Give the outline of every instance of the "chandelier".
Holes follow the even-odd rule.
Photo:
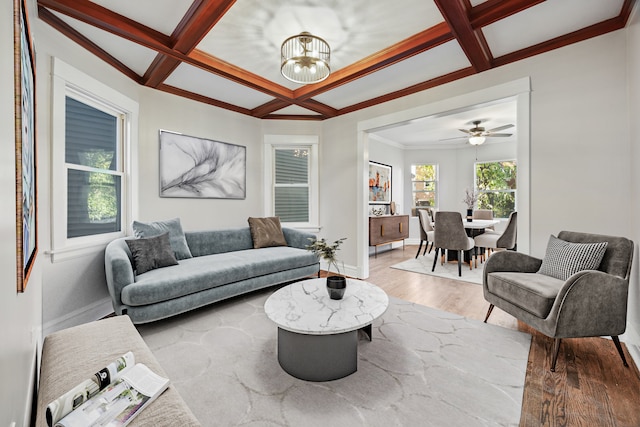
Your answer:
[[[298,35],[290,37],[283,42],[281,48],[281,73],[287,79],[296,83],[306,84],[309,83],[316,83],[324,80],[330,75],[330,47],[326,41],[307,32],[303,32]]]

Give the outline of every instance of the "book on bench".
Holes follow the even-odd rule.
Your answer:
[[[159,396],[169,385],[169,379],[159,376],[142,363],[135,364],[133,354],[129,352],[105,368],[95,374],[93,378],[86,380],[48,405],[46,416],[47,422],[50,427],[125,426],[139,413]]]

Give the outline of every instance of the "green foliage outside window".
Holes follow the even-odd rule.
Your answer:
[[[425,164],[423,165],[412,165],[411,169],[412,177],[413,207],[436,207],[437,181],[437,165],[431,164]]]
[[[477,209],[491,209],[494,213],[494,217],[499,218],[507,218],[511,212],[515,211],[516,201],[516,186],[517,166],[515,161],[503,161],[499,162],[476,163],[476,187],[479,194],[477,205]]]

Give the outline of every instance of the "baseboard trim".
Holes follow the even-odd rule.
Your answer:
[[[631,322],[627,322],[627,327],[626,331],[620,338],[625,344],[631,357],[636,365],[640,368],[640,333]]]
[[[43,338],[52,333],[60,330],[75,326],[93,321],[98,320],[114,312],[110,297],[106,297],[87,306],[66,314],[65,315],[49,321],[43,324],[42,336]]]

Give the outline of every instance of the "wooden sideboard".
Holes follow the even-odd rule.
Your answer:
[[[409,238],[409,215],[385,215],[381,216],[369,216],[369,246],[375,246],[375,254],[377,257],[377,247],[381,245],[387,244],[398,241],[402,241],[404,246],[404,239]]]

